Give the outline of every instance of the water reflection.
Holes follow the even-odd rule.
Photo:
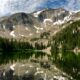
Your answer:
[[[11,61],[13,62],[14,61],[20,60],[18,61],[28,59],[33,57],[34,56],[36,58],[40,57],[41,58],[42,58],[47,54],[41,51],[29,50],[19,50],[21,51],[17,50],[19,51],[14,51],[10,52],[12,51],[8,51],[4,52],[6,51],[1,51],[0,54],[0,64],[6,63],[5,64]]]
[[[73,53],[75,52],[68,50],[66,50],[62,52],[62,57],[60,61],[60,65],[58,65],[62,67],[61,68],[67,73],[72,76],[73,76],[73,78],[77,79],[75,80],[80,80],[80,73],[79,75],[80,71],[80,53]]]

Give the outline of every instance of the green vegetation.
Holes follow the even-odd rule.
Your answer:
[[[70,75],[75,79],[78,80],[80,80],[80,51],[79,53],[80,49],[80,21],[75,21],[77,22],[74,22],[71,24],[67,26],[67,27],[57,34],[55,35],[57,36],[53,37],[53,43],[51,47],[52,56],[53,62],[56,62],[54,63],[64,71]]]
[[[35,48],[39,50],[41,50],[47,48],[41,41],[41,43],[37,43],[36,41],[35,46]]]
[[[41,32],[40,38],[42,39],[43,38],[48,39],[50,35],[50,33],[48,32],[43,32],[42,34]]]
[[[76,21],[69,25],[64,29],[58,33],[53,37],[53,41],[49,42],[48,43],[46,47],[43,43],[35,43],[34,46],[29,42],[23,42],[11,39],[11,40],[3,38],[0,38],[0,64],[4,63],[8,63],[9,61],[13,61],[11,62],[19,60],[29,59],[35,55],[35,58],[39,58],[38,57],[42,59],[42,57],[45,57],[43,56],[48,55],[41,51],[42,50],[46,48],[51,46],[51,56],[50,56],[52,61],[60,68],[68,74],[72,76],[74,79],[79,80],[80,80],[80,21]],[[40,38],[44,38],[48,39],[48,38],[50,34],[45,32],[41,34],[40,37]],[[38,38],[34,38],[34,39],[31,40],[33,41],[38,40]]]
[[[0,38],[0,50],[3,51],[11,51],[24,49],[33,49],[33,46],[28,42],[19,42],[15,40],[11,39],[11,40],[3,38]]]
[[[39,58],[37,57],[42,58],[47,54],[43,52],[40,50],[45,48],[45,46],[41,43],[42,44],[35,43],[35,47],[33,47],[33,45],[29,42],[23,42],[11,39],[11,40],[4,38],[0,38],[0,64],[7,63],[11,61],[13,61],[11,62],[15,61],[19,60],[17,61],[22,60],[29,59],[33,57],[34,55],[34,58]]]
[[[0,38],[0,51],[12,51],[25,50],[29,49],[32,50],[41,50],[46,48],[46,46],[42,43],[37,43],[36,41],[34,48],[33,45],[29,42],[23,42],[11,39],[11,40],[4,38]]]

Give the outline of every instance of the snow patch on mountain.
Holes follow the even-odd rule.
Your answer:
[[[73,11],[73,13],[77,13],[80,12],[80,10],[76,11]]]
[[[44,19],[43,23],[46,23],[47,21],[52,22],[54,21],[51,19]]]
[[[71,18],[70,16],[72,15],[69,15],[65,17],[64,18],[63,20],[59,20],[53,23],[53,25],[59,25],[63,24],[68,21],[72,19]]]
[[[46,23],[49,22],[53,22],[53,20],[51,19],[47,19],[49,18],[45,19],[44,20],[43,22],[45,26],[43,27],[46,27]]]
[[[60,20],[57,21],[52,24],[55,25],[60,25],[64,23],[64,21]]]
[[[43,11],[39,11],[33,14],[35,16],[33,17],[38,17],[38,15]]]
[[[6,28],[4,24],[3,27],[4,30]]]
[[[10,34],[12,37],[16,37],[16,34],[15,36],[14,31],[11,31]]]
[[[44,29],[36,26],[33,27],[38,30],[42,30]]]

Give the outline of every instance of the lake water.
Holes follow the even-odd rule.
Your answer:
[[[16,51],[5,51],[7,52],[3,51],[5,52],[1,51],[0,54],[0,64],[6,63],[5,64],[11,61],[11,62],[15,61],[16,62],[18,60],[23,60],[27,59],[25,60],[32,58],[34,56],[36,58],[42,58],[46,55],[48,54],[45,53],[40,51],[30,50],[20,50]]]

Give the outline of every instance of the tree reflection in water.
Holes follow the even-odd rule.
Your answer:
[[[27,60],[33,57],[34,56],[36,58],[41,58],[45,56],[47,54],[45,53],[40,51],[30,50],[19,50],[21,51],[17,50],[19,51],[14,51],[10,52],[12,51],[8,51],[4,52],[6,51],[1,51],[0,54],[0,64],[2,64],[6,63],[4,64],[15,61],[15,63],[18,59],[18,61],[23,60],[27,59],[25,60]]]

